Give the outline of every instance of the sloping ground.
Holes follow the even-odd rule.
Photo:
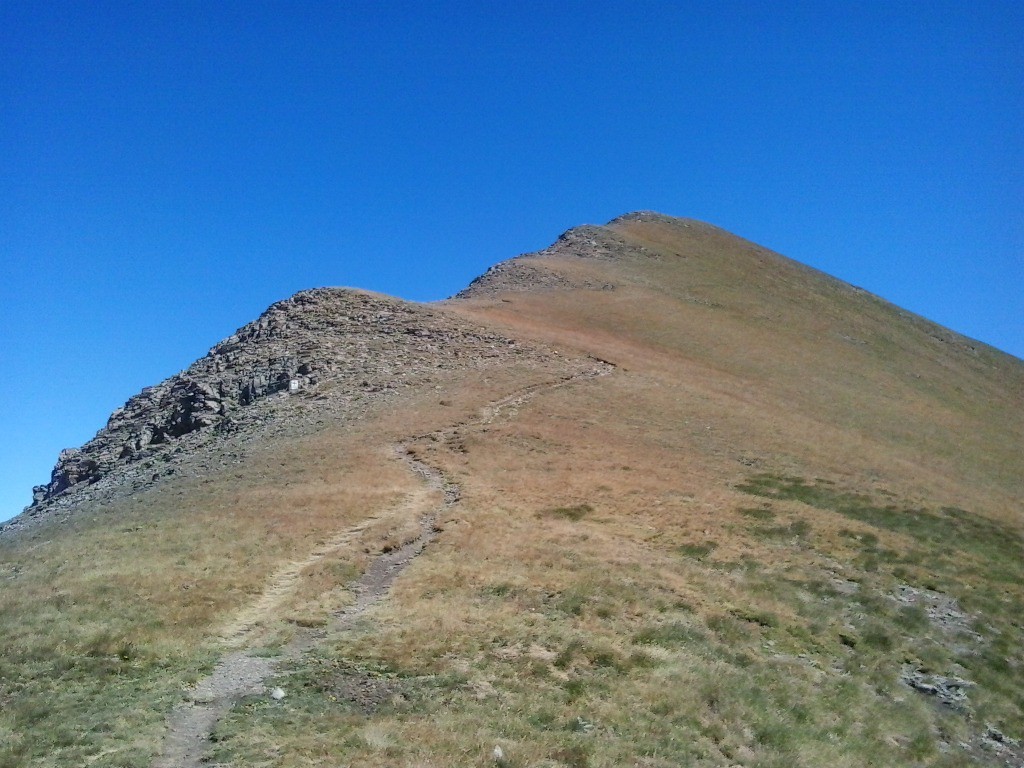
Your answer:
[[[6,584],[0,597],[4,632],[0,765],[145,765],[161,751],[165,717],[230,644],[219,636],[232,617],[243,616],[245,652],[276,658],[281,700],[259,693],[241,699],[213,729],[209,760],[229,765],[814,766],[1020,765],[1024,679],[1024,514],[1024,367],[1019,361],[901,311],[876,298],[700,222],[634,213],[607,226],[572,229],[548,250],[501,264],[433,314],[539,351],[415,384],[349,419],[323,409],[316,428],[292,435],[267,427],[229,467],[174,476],[130,499],[84,503],[64,520],[2,544]],[[438,535],[378,602],[347,624],[330,618],[355,599],[349,590],[383,550],[395,550],[420,536],[418,515],[400,500],[421,492],[423,483],[393,456],[397,442],[461,488],[460,500],[437,519]],[[615,365],[606,377],[568,379],[595,367],[594,357]],[[318,637],[305,653],[289,654],[289,644],[309,630]]]
[[[551,354],[545,347],[521,345],[476,325],[438,314],[429,307],[356,290],[322,288],[302,292],[275,304],[182,372],[130,398],[83,448],[62,451],[48,485],[36,487],[33,507],[4,528],[23,528],[84,501],[104,501],[152,487],[163,477],[184,471],[205,472],[228,463],[217,455],[232,454],[248,442],[315,430],[325,418],[356,420],[375,402],[394,399],[410,387],[433,383],[439,386],[452,371],[484,370],[511,363],[549,360]]]
[[[719,443],[769,468],[839,472],[859,486],[879,478],[908,494],[933,494],[940,488],[952,504],[958,501],[1019,524],[1024,485],[1019,447],[1024,439],[1024,366],[1021,361],[910,314],[867,293],[703,223],[635,213],[602,227],[574,229],[541,256],[527,258],[572,281],[611,284],[615,290],[492,294],[474,298],[462,312],[537,338],[557,339],[619,364],[638,376],[672,388],[672,396],[720,411],[718,429],[732,429]]]

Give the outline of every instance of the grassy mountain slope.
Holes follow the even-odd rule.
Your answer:
[[[0,663],[0,765],[149,765],[161,751],[169,711],[232,645],[279,660],[274,680],[286,697],[243,696],[216,725],[207,756],[224,765],[819,766],[1018,764],[1024,705],[1024,509],[1024,363],[709,225],[644,213],[566,232],[550,249],[499,265],[456,298],[431,308],[431,324],[483,327],[531,352],[488,366],[457,366],[362,407],[357,416],[336,406],[339,384],[303,394],[306,429],[254,432],[229,465],[171,476],[126,498],[82,499],[59,519],[0,539],[0,616],[5,652]],[[350,587],[379,554],[416,539],[419,516],[439,495],[396,457],[396,445],[444,475],[460,492],[437,521],[438,533],[380,601],[348,621],[337,618],[359,598]]]

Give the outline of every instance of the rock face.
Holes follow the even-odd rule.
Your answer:
[[[548,350],[530,348],[433,308],[351,289],[323,288],[304,291],[275,304],[254,321],[221,342],[183,372],[137,394],[111,415],[106,426],[82,448],[62,451],[48,484],[34,488],[33,508],[96,483],[115,470],[172,450],[175,444],[198,433],[230,431],[252,421],[260,406],[288,397],[322,397],[325,388],[331,388],[335,406],[342,406],[355,397],[380,397],[409,385],[426,382],[438,372],[457,367],[482,367],[524,355],[548,358]]]
[[[705,234],[721,231],[711,225],[692,220],[674,218],[647,211],[638,211],[615,218],[606,225],[583,225],[567,230],[549,247],[534,253],[524,254],[495,265],[471,282],[467,288],[457,294],[455,298],[480,298],[503,292],[580,289],[587,290],[614,290],[615,284],[567,277],[559,272],[548,256],[558,256],[600,261],[661,260],[660,255],[635,242],[628,242],[615,230],[615,225],[631,222],[653,222]]]
[[[615,286],[610,283],[570,278],[558,272],[554,266],[546,257],[552,255],[570,256],[585,259],[602,259],[625,258],[637,252],[637,246],[628,247],[614,231],[602,226],[585,225],[565,231],[550,247],[535,253],[524,254],[492,266],[483,274],[473,280],[467,288],[457,294],[455,298],[475,298],[489,296],[499,292],[532,291],[581,289],[586,290],[613,290]]]

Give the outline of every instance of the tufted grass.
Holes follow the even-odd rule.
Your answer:
[[[418,456],[460,481],[463,496],[434,541],[381,603],[346,632],[331,626],[330,612],[351,599],[343,583],[408,531],[409,515],[381,519],[305,578],[256,640],[270,648],[288,633],[288,616],[320,626],[323,641],[275,680],[287,697],[243,699],[217,727],[209,763],[243,766],[737,766],[951,766],[983,764],[978,740],[989,724],[1019,739],[1023,689],[1021,500],[1024,496],[1022,370],[1019,362],[951,335],[880,301],[705,225],[626,223],[614,232],[643,249],[550,257],[548,267],[572,284],[611,285],[615,290],[521,291],[437,308],[557,347],[562,360],[584,353],[617,363],[616,374],[510,406],[487,426],[416,444]],[[1,546],[0,766],[146,766],[159,745],[164,714],[218,655],[217,627],[256,598],[277,569],[305,556],[324,538],[383,513],[421,482],[393,458],[392,443],[477,418],[487,403],[562,374],[552,369],[488,370],[469,359],[465,368],[357,425],[332,425],[310,442],[271,440],[233,472],[151,494],[16,547]],[[966,708],[954,711],[900,682],[905,668],[972,680]],[[955,601],[970,631],[952,630],[896,597],[905,585]],[[353,669],[370,685],[394,683],[401,695],[369,710],[343,695]]]

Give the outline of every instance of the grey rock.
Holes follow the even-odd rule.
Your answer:
[[[518,342],[465,320],[444,309],[350,289],[320,288],[301,292],[270,307],[257,320],[237,330],[182,372],[140,392],[111,414],[105,427],[82,447],[62,451],[48,483],[34,488],[32,504],[24,513],[0,527],[0,531],[19,530],[51,518],[67,519],[83,504],[129,496],[173,477],[193,477],[242,461],[256,436],[308,434],[328,423],[358,419],[367,409],[417,387],[432,387],[450,371],[504,369],[512,363],[540,367],[558,376],[596,362],[567,359],[542,345]],[[297,391],[288,392],[291,380],[298,381]]]
[[[955,598],[934,590],[919,588],[908,585],[899,585],[891,598],[905,606],[914,606],[923,608],[931,624],[947,635],[960,636],[974,642],[981,641],[981,635],[972,628],[972,617],[961,608]]]
[[[931,674],[907,664],[902,670],[901,679],[904,683],[921,694],[935,698],[937,702],[959,712],[965,712],[969,710],[969,700],[967,691],[975,686],[974,682],[959,677]]]

